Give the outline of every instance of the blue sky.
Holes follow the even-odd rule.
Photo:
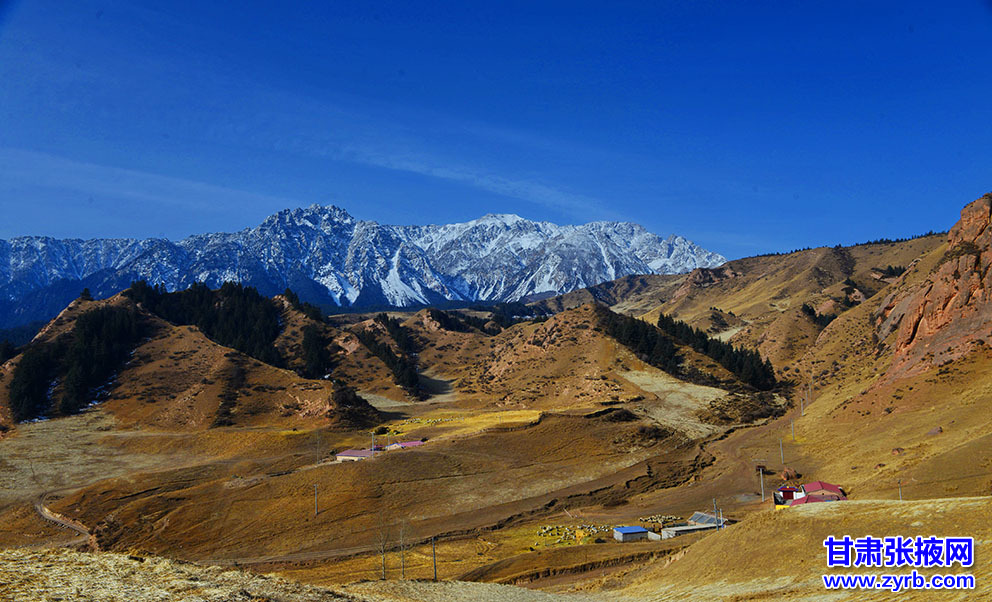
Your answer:
[[[661,2],[241,3],[0,0],[0,238],[29,234],[75,237],[182,237],[195,232],[240,230],[281,209],[318,203],[342,205],[357,217],[388,223],[446,223],[498,211],[567,224],[610,218],[637,222],[660,234],[675,232],[730,257],[949,228],[965,203],[992,189],[992,3],[986,0],[952,2],[733,2],[700,0]]]

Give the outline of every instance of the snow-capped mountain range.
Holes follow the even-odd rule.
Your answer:
[[[420,226],[395,226],[357,220],[339,207],[317,205],[278,212],[255,227],[236,232],[193,235],[177,243],[163,239],[123,239],[61,240],[44,237],[20,237],[0,242],[0,328],[52,317],[87,286],[95,297],[112,296],[139,278],[175,291],[198,281],[214,287],[230,280],[255,286],[262,294],[274,295],[291,286],[304,300],[326,305],[353,306],[405,306],[456,301],[515,301],[536,294],[560,294],[631,274],[676,273],[722,264],[726,259],[674,234],[664,239],[631,222],[595,222],[573,227],[530,221],[514,215],[488,215],[466,223]]]

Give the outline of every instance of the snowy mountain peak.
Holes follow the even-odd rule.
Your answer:
[[[726,259],[674,234],[664,239],[631,222],[595,222],[574,227],[531,221],[513,214],[490,214],[465,223],[424,226],[394,226],[356,219],[341,207],[316,205],[284,210],[266,218],[260,225],[234,233],[198,234],[178,242],[159,239],[134,240],[126,239],[62,240],[40,237],[22,237],[0,242],[0,328],[53,317],[86,286],[97,296],[111,296],[140,278],[176,291],[199,281],[215,287],[229,280],[241,281],[270,296],[292,287],[302,299],[321,304],[367,306],[431,304],[447,301],[513,301],[540,293],[558,294],[631,274],[683,272],[722,264]]]
[[[513,214],[498,214],[490,213],[468,223],[473,225],[478,224],[496,224],[511,225],[523,222],[532,223],[517,215]]]
[[[256,229],[260,230],[280,226],[284,227],[289,226],[326,228],[328,226],[343,225],[347,226],[356,223],[355,218],[350,215],[347,210],[333,205],[323,206],[316,203],[304,208],[285,209],[265,219]]]

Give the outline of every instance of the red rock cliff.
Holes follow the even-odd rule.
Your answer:
[[[962,210],[960,220],[948,233],[948,249],[939,266],[920,286],[898,291],[884,301],[876,316],[877,336],[884,341],[893,331],[897,332],[894,345],[895,358],[889,374],[906,375],[920,372],[930,367],[963,356],[978,340],[992,345],[992,303],[989,296],[992,291],[992,229],[989,222],[992,217],[992,192],[971,203]]]

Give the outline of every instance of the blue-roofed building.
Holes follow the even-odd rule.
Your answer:
[[[660,539],[659,535],[650,531],[644,527],[636,526],[621,526],[613,528],[614,539],[620,542],[628,542],[648,539],[655,540]]]

